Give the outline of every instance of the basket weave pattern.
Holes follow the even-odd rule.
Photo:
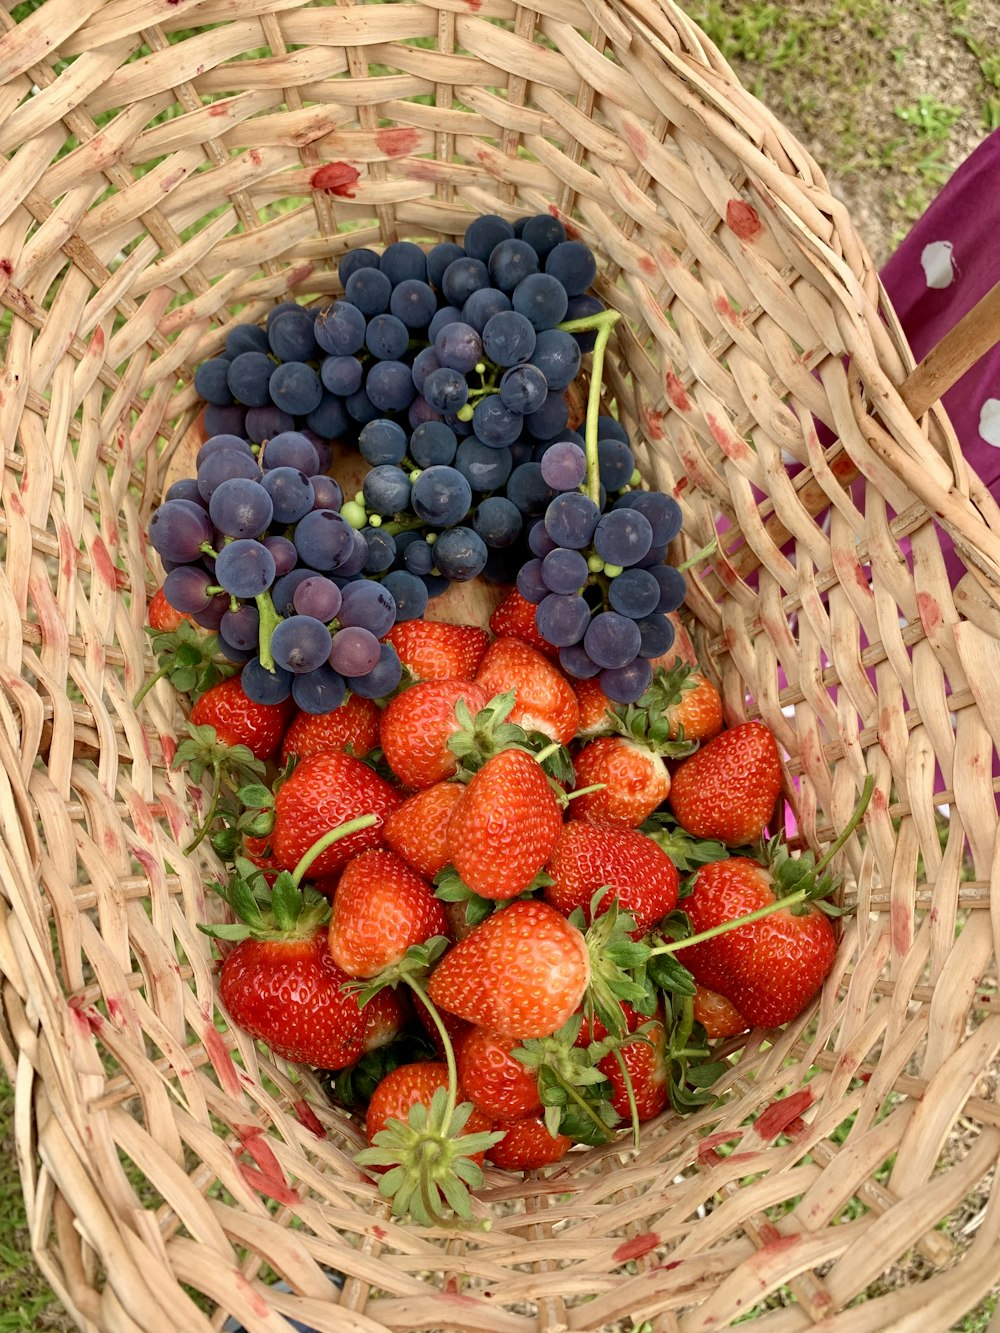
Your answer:
[[[18,23],[0,14],[0,290],[8,335],[0,391],[3,568],[0,574],[0,970],[4,979],[0,1048],[16,1087],[18,1144],[34,1244],[45,1273],[83,1329],[129,1333],[170,1327],[207,1333],[233,1314],[253,1333],[284,1330],[283,1312],[325,1333],[585,1331],[647,1322],[655,1333],[721,1328],[780,1290],[758,1321],[763,1330],[943,1330],[987,1293],[1000,1269],[1000,1191],[964,1237],[948,1224],[1000,1155],[1000,1106],[984,1075],[1000,1046],[996,961],[1000,927],[992,757],[1000,741],[1000,519],[939,412],[914,423],[896,390],[913,364],[853,226],[812,161],[670,0],[450,0],[309,6],[289,0],[50,0]],[[207,919],[211,853],[182,854],[204,794],[170,767],[183,718],[165,682],[135,711],[129,703],[151,666],[143,619],[160,572],[143,533],[199,410],[191,376],[236,321],[261,319],[276,301],[337,295],[336,259],[349,246],[456,237],[479,212],[516,216],[552,209],[598,252],[600,297],[623,313],[605,377],[651,484],[677,494],[686,518],[678,559],[721,537],[690,577],[690,626],[702,657],[718,670],[729,722],[762,716],[786,752],[786,795],[805,843],[820,847],[846,819],[869,772],[877,790],[862,831],[840,857],[852,903],[834,971],[817,1006],[779,1035],[753,1034],[735,1061],[724,1104],[647,1127],[638,1157],[614,1149],[573,1154],[551,1179],[490,1175],[476,1210],[490,1230],[432,1233],[397,1225],[350,1158],[360,1139],[306,1073],[269,1060],[217,1010]],[[918,1286],[855,1303],[886,1268],[915,1249],[934,1275]],[[952,591],[939,544],[944,531],[970,571]],[[950,1131],[964,1117],[965,1148],[940,1162]],[[277,1272],[294,1294],[267,1290]]]

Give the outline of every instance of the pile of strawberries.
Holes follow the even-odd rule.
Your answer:
[[[760,721],[725,727],[719,693],[695,664],[659,661],[650,689],[636,704],[615,707],[592,681],[569,681],[534,626],[534,608],[513,590],[493,613],[490,634],[474,626],[403,620],[387,634],[406,669],[401,687],[386,701],[354,697],[324,716],[249,701],[236,674],[214,681],[210,642],[156,598],[150,615],[165,674],[197,697],[176,762],[212,779],[213,800],[194,841],[207,837],[233,868],[228,883],[216,885],[231,909],[227,923],[202,927],[220,942],[220,996],[232,1020],[279,1056],[320,1070],[332,1098],[364,1120],[369,1146],[357,1160],[376,1174],[396,1213],[427,1223],[450,1213],[470,1217],[469,1192],[482,1184],[482,1162],[515,1172],[558,1162],[574,1144],[602,1144],[671,1107],[680,1112],[707,1101],[726,1068],[724,1038],[794,1019],[817,993],[834,959],[828,862],[850,830],[816,863],[810,852],[793,858],[779,840],[761,842],[780,793],[781,767],[775,738]]]

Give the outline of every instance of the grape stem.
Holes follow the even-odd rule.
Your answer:
[[[281,623],[281,619],[275,607],[269,592],[266,591],[257,595],[254,599],[259,611],[258,653],[261,666],[270,672],[274,672],[275,666],[270,647],[271,637],[275,628]]]
[[[600,486],[598,448],[598,421],[603,380],[603,366],[607,345],[614,327],[620,317],[619,311],[605,310],[599,314],[565,322],[558,326],[561,330],[571,333],[595,330],[597,334],[592,354],[589,389],[585,429],[585,449],[587,472],[587,495],[599,506]]]

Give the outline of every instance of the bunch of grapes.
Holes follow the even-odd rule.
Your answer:
[[[650,660],[668,650],[674,634],[667,615],[684,600],[684,577],[664,563],[667,546],[680,529],[680,509],[669,496],[634,489],[639,479],[627,434],[611,416],[588,422],[587,437],[570,427],[566,395],[606,313],[590,289],[597,271],[593,253],[546,213],[512,223],[491,214],[472,221],[460,245],[446,241],[426,250],[408,241],[346,252],[338,269],[345,296],[317,313],[290,301],[275,306],[264,327],[240,323],[228,333],[224,354],[201,364],[195,377],[210,437],[199,456],[197,477],[176,484],[154,516],[153,543],[171,569],[165,589],[170,604],[218,630],[224,652],[242,662],[246,692],[267,703],[291,693],[301,707],[318,712],[334,707],[347,688],[375,697],[396,687],[400,664],[380,639],[395,620],[422,616],[429,600],[454,582],[484,576],[516,585],[538,607],[537,624],[572,677],[598,676],[608,696],[625,703],[638,698],[650,681]],[[351,441],[370,467],[360,492],[345,498],[328,472],[332,441]]]

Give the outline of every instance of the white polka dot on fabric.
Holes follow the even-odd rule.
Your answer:
[[[949,241],[936,241],[928,244],[922,249],[920,261],[924,271],[927,287],[935,289],[945,289],[953,283],[956,275],[953,260],[953,244]]]
[[[985,400],[981,407],[979,421],[979,436],[988,444],[1000,449],[1000,398],[990,398]]]

